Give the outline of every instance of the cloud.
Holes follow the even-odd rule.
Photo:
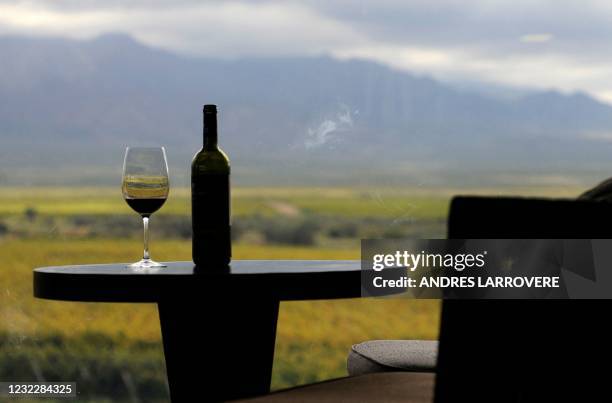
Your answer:
[[[589,140],[592,140],[604,142],[612,142],[612,132],[587,132],[582,134],[582,137]]]
[[[0,34],[18,34],[88,38],[110,32],[124,32],[146,44],[189,55],[226,58],[278,56],[298,56],[329,55],[342,59],[359,58],[376,61],[392,67],[451,81],[480,81],[523,87],[554,88],[568,91],[581,90],[612,102],[612,49],[608,39],[612,34],[612,5],[604,0],[573,2],[557,0],[477,0],[466,2],[455,0],[403,0],[267,1],[196,1],[180,0],[171,2],[135,0],[128,2],[114,0],[0,1]]]
[[[171,8],[161,5],[157,7],[141,6],[120,7],[102,5],[98,8],[87,7],[82,9],[67,7],[67,2],[60,3],[64,8],[52,7],[38,3],[0,4],[0,33],[24,33],[36,35],[51,35],[83,39],[110,32],[125,32],[146,44],[188,54],[218,57],[231,57],[281,55],[309,55],[326,53],[331,49],[364,40],[347,25],[318,14],[310,8],[297,4],[288,3],[280,4],[231,2],[181,3]]]
[[[540,43],[549,42],[553,37],[553,35],[548,33],[542,33],[540,34],[527,34],[523,35],[519,38],[521,42],[528,43]]]

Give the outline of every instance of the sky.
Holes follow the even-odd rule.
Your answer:
[[[568,1],[564,0],[467,0],[359,0],[251,1],[141,1],[92,0],[18,1],[0,0],[0,35],[30,35],[88,39],[107,33],[126,33],[145,44],[186,55],[228,58],[279,56],[329,56],[341,59],[359,58],[374,61],[394,68],[453,82],[473,82],[525,88],[554,89],[568,92],[583,91],[612,104],[612,2],[605,0]]]

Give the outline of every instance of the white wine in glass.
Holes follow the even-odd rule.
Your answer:
[[[126,147],[123,171],[122,190],[124,199],[131,208],[142,216],[144,231],[144,252],[141,260],[128,266],[136,269],[140,268],[144,269],[165,267],[165,265],[152,260],[149,253],[149,217],[165,203],[169,192],[169,180],[166,154],[164,147]]]

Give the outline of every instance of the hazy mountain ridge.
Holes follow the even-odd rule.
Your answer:
[[[546,166],[554,171],[556,164],[578,167],[606,162],[612,150],[612,143],[606,142],[608,132],[612,133],[612,108],[582,93],[564,95],[553,91],[529,93],[523,96],[505,99],[457,89],[428,78],[414,76],[365,61],[339,61],[329,58],[248,59],[228,61],[185,57],[147,47],[119,33],[87,41],[14,37],[0,37],[0,132],[5,170],[65,163],[74,165],[116,163],[125,145],[165,144],[176,164],[185,165],[201,143],[201,103],[216,102],[221,108],[222,145],[232,155],[234,164],[259,175],[273,174],[282,168],[316,176],[326,172],[325,165],[339,167],[346,175],[356,172],[404,166],[440,169],[447,165],[472,169]]]

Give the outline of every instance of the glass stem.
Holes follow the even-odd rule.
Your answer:
[[[144,249],[143,258],[144,260],[148,260],[150,259],[149,248],[149,217],[147,216],[142,216],[143,221],[144,235]]]

